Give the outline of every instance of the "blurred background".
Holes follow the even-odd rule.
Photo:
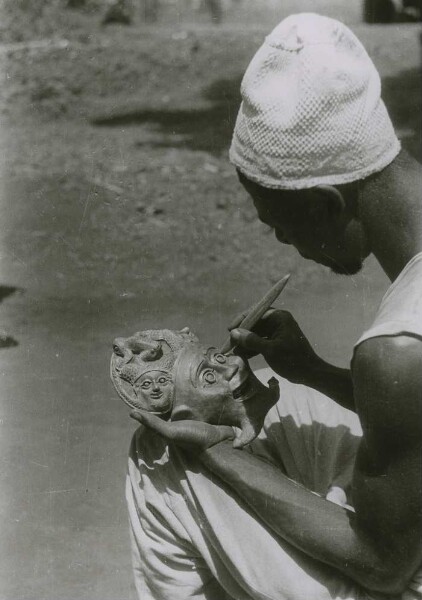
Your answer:
[[[420,1],[358,0],[171,0],[4,0],[0,3],[1,121],[0,346],[1,403],[0,408],[0,515],[0,598],[10,600],[134,600],[124,490],[127,450],[135,425],[109,383],[108,368],[113,338],[146,328],[191,326],[204,342],[221,344],[230,318],[261,296],[273,282],[289,271],[294,275],[278,305],[292,311],[319,354],[338,365],[348,365],[353,345],[372,317],[389,282],[372,259],[358,276],[344,279],[301,259],[293,249],[280,247],[265,226],[258,222],[228,160],[228,148],[239,101],[241,75],[266,34],[284,17],[294,12],[314,11],[345,21],[361,39],[383,77],[383,95],[403,145],[420,160],[421,154]]]

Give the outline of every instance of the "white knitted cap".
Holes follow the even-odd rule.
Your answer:
[[[265,40],[247,68],[241,86],[242,102],[237,118],[230,150],[230,161],[247,177],[265,187],[277,189],[304,189],[320,184],[340,184],[359,180],[383,169],[398,155],[400,146],[384,104],[380,97],[381,85],[377,70],[360,42],[348,28],[338,21],[314,14],[305,13],[291,16],[282,21]]]

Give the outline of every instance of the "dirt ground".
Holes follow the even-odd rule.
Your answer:
[[[133,27],[100,27],[98,15],[69,11],[17,17],[8,12],[0,30],[3,83],[0,93],[1,142],[0,167],[2,175],[0,257],[0,323],[11,344],[1,351],[2,398],[0,407],[1,497],[0,598],[10,600],[133,600],[133,595],[124,490],[127,449],[134,426],[107,379],[112,338],[154,326],[181,327],[188,324],[205,340],[217,344],[225,338],[228,321],[288,271],[294,275],[279,305],[293,311],[319,353],[337,364],[347,364],[353,343],[370,321],[388,281],[372,260],[356,278],[342,278],[299,258],[294,250],[281,248],[257,220],[228,160],[228,147],[239,100],[239,84],[244,69],[268,30],[289,12],[312,9],[345,19],[360,37],[382,74],[384,96],[404,146],[416,156],[421,156],[419,33],[418,25],[362,26],[359,2],[351,2],[346,12],[340,2],[268,2],[259,10],[247,1],[226,6],[226,20],[219,28],[209,24],[207,14],[183,12],[175,1],[157,26],[147,28],[138,17]]]

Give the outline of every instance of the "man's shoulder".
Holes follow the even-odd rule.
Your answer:
[[[396,336],[382,336],[371,338],[365,341],[356,349],[352,369],[353,383],[357,410],[363,422],[366,420],[372,426],[397,433],[401,427],[406,435],[415,427],[419,433],[420,428],[422,405],[422,338],[409,335],[398,335]]]
[[[415,338],[422,339],[422,252],[418,252],[406,265],[388,289],[383,298],[377,313],[372,324],[362,335],[355,345],[355,353],[361,344],[372,338],[393,337]],[[392,342],[393,349],[396,344]],[[398,340],[399,346],[402,340]]]
[[[388,376],[392,367],[397,368],[406,372],[415,367],[420,367],[422,359],[422,337],[417,335],[405,334],[398,335],[382,335],[369,338],[364,341],[356,348],[353,363],[353,371],[365,373],[369,371],[374,375]]]

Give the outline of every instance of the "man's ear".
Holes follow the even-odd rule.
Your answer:
[[[337,217],[345,210],[346,204],[345,200],[342,194],[336,187],[329,185],[318,185],[310,189],[313,205],[312,211],[318,220],[329,220],[334,217]]]

